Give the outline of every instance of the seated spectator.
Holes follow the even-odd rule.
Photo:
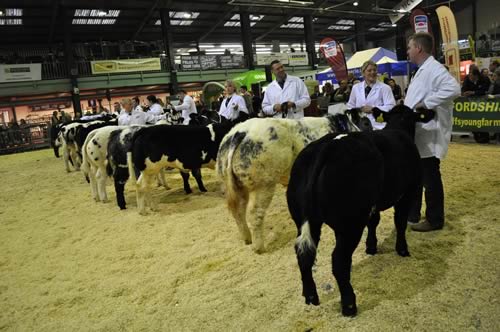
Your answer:
[[[491,81],[490,76],[489,69],[485,68],[484,67],[481,71],[481,77],[488,80],[489,81]]]
[[[394,98],[396,101],[396,102],[401,99],[402,99],[402,91],[400,86],[396,84],[395,80],[394,79],[390,79],[388,82],[388,83],[391,88]]]
[[[475,66],[471,65],[469,69],[469,73],[464,80],[462,88],[462,96],[481,96],[485,95],[490,86],[490,82],[485,80],[481,75],[479,69]]]
[[[318,85],[317,84],[314,88],[314,92],[310,96],[311,99],[316,99],[320,96],[321,96],[320,90]]]
[[[340,83],[339,88],[335,90],[333,94],[333,98],[330,99],[331,102],[347,102],[349,101],[350,93],[349,85],[347,80],[341,80]]]
[[[498,60],[494,60],[494,61],[490,63],[489,68],[490,73],[494,73],[496,70],[496,69],[500,67],[500,62]]]
[[[487,93],[488,94],[488,98],[500,98],[500,68],[497,68],[495,72],[493,74],[493,80]]]
[[[332,98],[334,91],[332,84],[329,82],[327,82],[323,87],[322,92],[322,96],[330,96],[328,97]]]

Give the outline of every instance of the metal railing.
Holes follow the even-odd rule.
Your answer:
[[[41,123],[39,124],[27,125],[23,127],[0,129],[0,155],[25,151],[48,147],[50,146],[49,127],[47,123]]]

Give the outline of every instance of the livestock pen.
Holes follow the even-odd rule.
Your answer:
[[[358,295],[358,316],[354,318],[341,317],[338,288],[331,273],[331,254],[334,238],[331,231],[324,231],[314,274],[321,302],[320,307],[306,306],[301,295],[301,283],[293,246],[297,231],[289,215],[283,187],[277,190],[265,221],[266,253],[257,255],[239,239],[237,227],[227,211],[220,186],[213,171],[202,170],[208,193],[183,194],[181,176],[175,171],[166,172],[171,191],[158,187],[152,194],[159,203],[160,212],[144,216],[138,214],[132,186],[126,187],[127,210],[120,211],[114,203],[114,193],[110,197],[111,204],[96,203],[91,199],[90,189],[81,172],[66,173],[62,162],[48,149],[0,157],[0,330],[11,331],[293,331],[498,331],[500,327],[500,243],[497,238],[500,233],[500,150],[497,146],[451,143],[448,157],[442,164],[446,203],[446,225],[442,231],[426,233],[407,232],[407,239],[412,257],[402,258],[394,253],[395,235],[391,209],[383,214],[379,229],[379,253],[374,256],[365,255],[363,243],[354,253],[352,282]]]

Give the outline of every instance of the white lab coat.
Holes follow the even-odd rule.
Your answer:
[[[183,123],[185,125],[189,124],[190,119],[189,115],[193,113],[196,114],[197,112],[196,106],[194,101],[192,97],[188,95],[185,95],[183,99],[183,100],[182,104],[175,106],[173,106],[175,110],[180,111],[178,110],[182,110],[182,116],[184,120]]]
[[[366,82],[364,81],[353,85],[349,100],[347,104],[347,109],[359,108],[366,106],[376,107],[382,111],[387,112],[391,110],[396,104],[391,88],[382,82],[376,81],[367,97],[365,99],[365,92]],[[373,128],[377,130],[385,127],[385,122],[381,123],[377,122],[371,113],[367,115],[370,120]]]
[[[421,66],[413,78],[408,88],[404,103],[407,106],[414,109],[417,104],[422,102],[427,109],[433,109],[436,113],[436,118],[427,123],[417,123],[416,127],[415,142],[419,151],[421,158],[435,157],[442,159],[446,156],[449,142],[451,137],[452,123],[453,103],[454,99],[460,95],[460,86],[453,76],[449,73],[443,65],[430,56]]]
[[[124,110],[123,109],[120,113],[120,114],[118,117],[118,125],[123,126],[129,125],[131,120],[131,113],[127,112]]]
[[[304,108],[310,105],[311,100],[307,88],[302,80],[298,77],[287,75],[283,88],[283,90],[275,79],[267,88],[264,95],[264,99],[262,105],[263,112],[268,115],[271,115],[276,118],[282,118],[282,114],[274,111],[273,107],[276,104],[281,104],[288,101],[295,103],[296,107],[293,111],[289,110],[287,118],[292,119],[304,118]]]
[[[148,113],[152,114],[153,115],[160,115],[164,113],[161,105],[157,103],[155,103],[149,107]]]
[[[228,97],[224,98],[221,105],[219,110],[219,114],[229,120],[237,120],[240,111],[248,114],[248,109],[247,109],[245,101],[243,97],[234,93],[230,97],[231,99],[226,107],[226,102]],[[235,110],[236,105],[237,109]]]
[[[153,124],[160,120],[162,120],[166,118],[166,114],[156,115],[152,114],[149,112],[145,112],[136,108],[132,111],[128,125],[138,125]]]

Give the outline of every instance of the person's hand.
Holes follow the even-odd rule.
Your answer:
[[[282,112],[281,111],[281,104],[276,104],[273,106],[273,110],[278,113]]]
[[[289,109],[294,108],[296,108],[296,104],[290,101],[289,100],[287,104]]]
[[[371,114],[373,109],[373,107],[371,106],[366,105],[362,107],[361,110],[365,113]]]
[[[466,91],[462,94],[465,96],[469,96],[474,95],[474,91]]]

